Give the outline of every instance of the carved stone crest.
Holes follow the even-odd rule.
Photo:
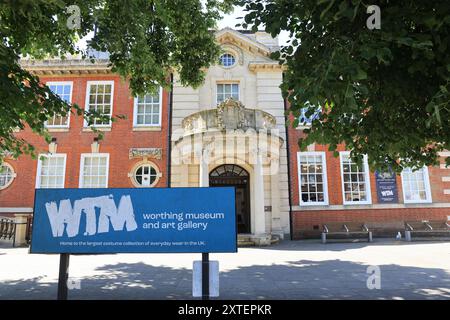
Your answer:
[[[228,99],[219,104],[217,108],[217,121],[219,129],[237,129],[245,127],[245,116],[244,112],[245,106],[239,101],[237,101],[232,98],[228,98]]]
[[[183,119],[182,126],[187,135],[195,133],[204,132],[211,130],[232,130],[241,129],[246,130],[250,128],[256,130],[270,130],[276,126],[276,120],[272,115],[259,109],[248,109],[239,101],[229,98],[221,103],[214,109],[208,109],[190,115]]]
[[[152,158],[160,160],[162,157],[162,149],[160,148],[130,148],[129,151],[129,159],[140,158]]]

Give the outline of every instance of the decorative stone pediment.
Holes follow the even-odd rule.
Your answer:
[[[230,28],[225,28],[215,33],[216,40],[221,44],[233,45],[243,49],[249,52],[255,53],[265,57],[269,57],[270,53],[271,53],[270,48],[263,44],[256,41],[238,31],[234,30]]]
[[[265,130],[269,130],[275,127],[276,121],[274,117],[268,113],[258,109],[248,109],[239,101],[229,98],[216,107],[218,108],[201,111],[193,114],[185,118],[182,122],[182,126],[185,131],[185,134],[190,134],[209,131],[217,131],[243,129],[241,130],[253,129],[257,131],[264,129]]]
[[[129,151],[129,159],[142,158],[151,158],[158,159],[158,160],[162,158],[162,149],[160,148],[130,148]]]

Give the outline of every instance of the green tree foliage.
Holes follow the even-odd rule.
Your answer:
[[[41,85],[38,78],[22,68],[20,64],[20,57],[40,59],[51,57],[64,57],[70,54],[81,54],[86,58],[90,57],[77,47],[77,41],[96,30],[95,35],[88,43],[94,49],[110,52],[111,69],[130,81],[130,86],[134,94],[142,94],[148,92],[155,92],[158,86],[167,86],[168,73],[175,68],[180,75],[181,81],[184,85],[198,86],[204,80],[204,69],[216,61],[219,51],[213,33],[209,30],[214,27],[221,13],[232,9],[229,0],[37,0],[2,0],[0,4],[0,35],[2,39],[0,46],[0,155],[7,150],[16,157],[25,152],[33,155],[33,146],[21,139],[16,138],[14,131],[29,126],[33,131],[49,140],[50,137],[44,126],[45,121],[55,115],[65,115],[72,110],[80,115],[84,115],[90,123],[101,115],[92,112],[87,114],[80,106],[69,106],[55,95],[46,87]],[[79,27],[73,24],[79,20],[73,18],[74,11],[67,10],[72,5],[78,6],[81,18]]]
[[[450,149],[450,2],[445,0],[385,0],[375,1],[347,0],[251,0],[239,2],[246,9],[244,27],[252,26],[255,31],[260,27],[275,36],[284,30],[289,32],[292,40],[273,56],[288,66],[281,90],[289,101],[293,115],[298,118],[301,109],[309,104],[308,116],[314,112],[314,106],[322,106],[323,112],[313,123],[306,138],[299,140],[302,149],[314,142],[328,145],[333,152],[341,142],[351,151],[353,159],[360,160],[362,154],[367,154],[372,168],[385,168],[391,165],[397,172],[406,166],[416,168],[437,163],[439,150]],[[377,4],[381,10],[381,28],[370,30],[365,23],[373,15],[366,10],[369,4]]]

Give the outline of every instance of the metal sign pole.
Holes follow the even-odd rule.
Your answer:
[[[202,300],[209,300],[210,295],[209,280],[209,253],[202,253]]]
[[[70,254],[66,253],[62,253],[61,255],[60,253],[60,260],[59,273],[58,286],[57,299],[60,300],[67,300],[68,296],[68,289],[67,284],[68,278],[69,260]]]

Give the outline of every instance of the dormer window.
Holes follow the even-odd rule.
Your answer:
[[[231,54],[229,53],[225,53],[220,56],[219,61],[220,65],[224,67],[230,67],[234,65],[236,61],[235,57]]]

